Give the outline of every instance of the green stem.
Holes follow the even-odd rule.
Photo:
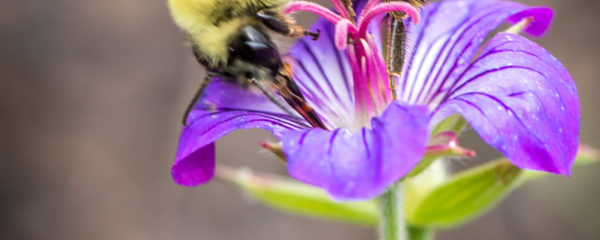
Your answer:
[[[380,223],[379,221],[380,237],[381,240],[407,240],[406,224],[404,217],[404,210],[402,206],[403,197],[402,184],[400,183],[396,183],[382,195],[379,198],[379,207]]]
[[[425,227],[423,227],[410,225],[407,227],[407,231],[409,238],[407,239],[412,240],[432,240],[433,238],[433,231]]]

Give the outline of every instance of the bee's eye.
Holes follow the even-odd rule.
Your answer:
[[[258,30],[257,27],[250,25],[246,25],[248,26],[245,26],[240,29],[240,33],[238,39],[240,41],[261,42],[265,43],[267,42],[271,42],[268,36],[264,33]]]
[[[238,57],[251,64],[257,65],[271,70],[272,74],[276,74],[282,65],[280,55],[275,45],[266,34],[262,33],[252,26],[247,26],[241,29],[241,33],[237,39],[233,40],[231,47],[232,53],[232,57]]]

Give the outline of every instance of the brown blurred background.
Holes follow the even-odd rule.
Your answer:
[[[4,1],[0,6],[0,239],[375,239],[372,229],[288,215],[265,207],[249,199],[232,186],[218,181],[193,189],[178,186],[171,180],[170,169],[177,143],[182,112],[196,89],[203,74],[186,46],[184,37],[171,22],[164,0],[102,0]],[[517,191],[482,218],[454,230],[440,231],[439,239],[600,239],[600,186],[599,165],[574,170],[572,178],[552,177],[532,183]],[[562,0],[538,1],[528,0],[528,4],[553,6],[557,13],[553,28],[540,42],[565,64],[577,82],[582,106],[582,141],[600,148],[600,114],[597,110],[600,103],[599,60],[600,2],[589,0]],[[256,141],[269,137],[264,131],[253,130],[234,133],[218,143],[219,163],[281,173],[285,173],[284,166],[260,150]],[[478,159],[451,163],[459,167],[469,163],[479,163],[497,156],[469,132],[462,142],[480,150]],[[308,26],[310,17],[301,22]]]

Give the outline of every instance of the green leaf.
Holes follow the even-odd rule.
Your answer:
[[[526,181],[536,179],[550,174],[525,170],[518,168],[505,159],[500,159],[481,166],[466,170],[452,176],[444,183],[430,190],[414,204],[414,209],[407,209],[407,219],[411,224],[432,227],[451,227],[477,217],[492,207],[515,188]],[[575,165],[583,165],[597,162],[600,158],[600,154],[596,150],[583,146],[579,149]]]
[[[236,170],[220,166],[217,169],[217,177],[237,185],[262,203],[275,208],[286,212],[308,216],[352,223],[367,226],[376,226],[378,219],[376,202],[372,201],[354,202],[336,202],[329,197],[326,192],[319,188],[310,186],[291,179],[279,176],[253,173],[249,170]]]

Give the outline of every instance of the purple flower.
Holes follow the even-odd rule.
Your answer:
[[[300,116],[287,114],[259,93],[242,89],[234,84],[218,79],[213,80],[188,118],[189,125],[183,128],[172,173],[175,181],[181,185],[194,186],[212,179],[215,163],[214,141],[236,129],[259,128],[268,130],[281,140],[290,175],[306,183],[321,187],[337,199],[363,199],[375,197],[410,171],[424,156],[433,126],[452,114],[461,114],[487,143],[499,150],[516,165],[522,168],[568,175],[577,150],[579,129],[579,105],[575,84],[564,66],[545,50],[533,42],[517,34],[499,33],[482,45],[489,33],[505,22],[516,23],[527,18],[529,25],[524,30],[535,37],[543,34],[549,27],[553,13],[549,8],[531,8],[514,2],[477,0],[449,0],[426,5],[420,16],[414,8],[403,2],[385,3],[360,1],[356,3],[357,23],[349,21],[345,9],[336,1],[332,1],[339,15],[315,4],[303,2],[292,2],[286,11],[308,10],[323,16],[311,29],[321,29],[321,38],[315,41],[301,39],[288,51],[293,63],[294,78],[304,96],[330,130],[312,127]],[[408,52],[401,77],[397,77],[397,99],[393,99],[382,54],[380,27],[383,14],[391,10],[406,12],[413,19],[407,22],[409,37]]]

